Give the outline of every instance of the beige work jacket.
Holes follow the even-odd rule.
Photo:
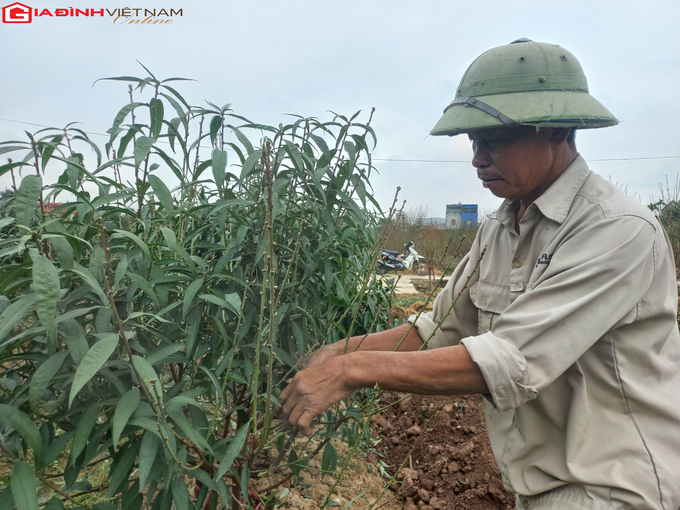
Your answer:
[[[677,510],[680,506],[680,339],[677,322],[677,286],[673,254],[660,223],[649,210],[591,171],[579,155],[551,187],[528,208],[520,223],[520,233],[515,232],[513,203],[508,200],[481,225],[473,246],[435,302],[433,311],[416,320],[419,335],[434,349],[462,343],[481,370],[491,393],[485,398],[485,414],[490,440],[507,490],[519,493],[519,508],[592,508]],[[485,246],[485,255],[474,270]],[[444,317],[440,330],[435,326]]]

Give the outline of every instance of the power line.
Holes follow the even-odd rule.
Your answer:
[[[470,160],[437,160],[415,159],[380,158],[372,158],[373,161],[396,162],[423,163],[463,163],[470,164]],[[618,158],[603,158],[593,159],[589,158],[588,161],[595,162],[618,161],[650,160],[667,159],[676,159],[680,158],[680,155],[671,155],[669,156],[656,156],[640,157]],[[0,117],[0,120],[3,121],[40,127],[45,128],[49,128],[52,126],[48,126],[27,122],[3,118]],[[109,137],[109,135],[107,134],[84,131],[88,134],[99,136]]]

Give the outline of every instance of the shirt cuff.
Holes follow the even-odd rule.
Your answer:
[[[437,328],[437,323],[432,320],[431,312],[420,314],[420,318],[416,315],[412,315],[408,318],[408,322],[412,323],[416,327],[423,342],[426,342],[434,330],[434,334],[426,346],[427,349],[432,349],[450,346],[455,344],[455,342],[451,342],[441,330],[441,328]]]
[[[500,413],[515,408],[528,401],[534,399],[538,396],[538,392],[533,386],[525,385],[527,372],[527,361],[520,351],[510,343],[496,336],[491,331],[481,335],[465,338],[460,341],[466,348],[471,358],[479,367],[486,382],[493,400],[492,403]]]

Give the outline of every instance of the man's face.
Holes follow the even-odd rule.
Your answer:
[[[555,160],[555,146],[552,142],[552,129],[546,128],[537,132],[534,126],[522,126],[515,128],[503,128],[475,131],[468,134],[472,142],[473,154],[472,162],[484,187],[489,189],[495,196],[510,199],[520,199],[527,204],[532,202],[546,190],[555,179],[551,177],[554,171],[553,164]]]

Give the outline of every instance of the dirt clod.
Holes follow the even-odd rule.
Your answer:
[[[414,395],[392,407],[394,413],[386,417],[388,425],[379,431],[383,439],[378,448],[384,445],[385,462],[389,465],[387,469],[391,474],[407,459],[398,476],[401,483],[401,502],[403,510],[504,510],[514,507],[514,495],[504,490],[500,474],[488,442],[481,396],[462,396],[452,397]],[[385,393],[382,404],[388,405],[406,395]]]

